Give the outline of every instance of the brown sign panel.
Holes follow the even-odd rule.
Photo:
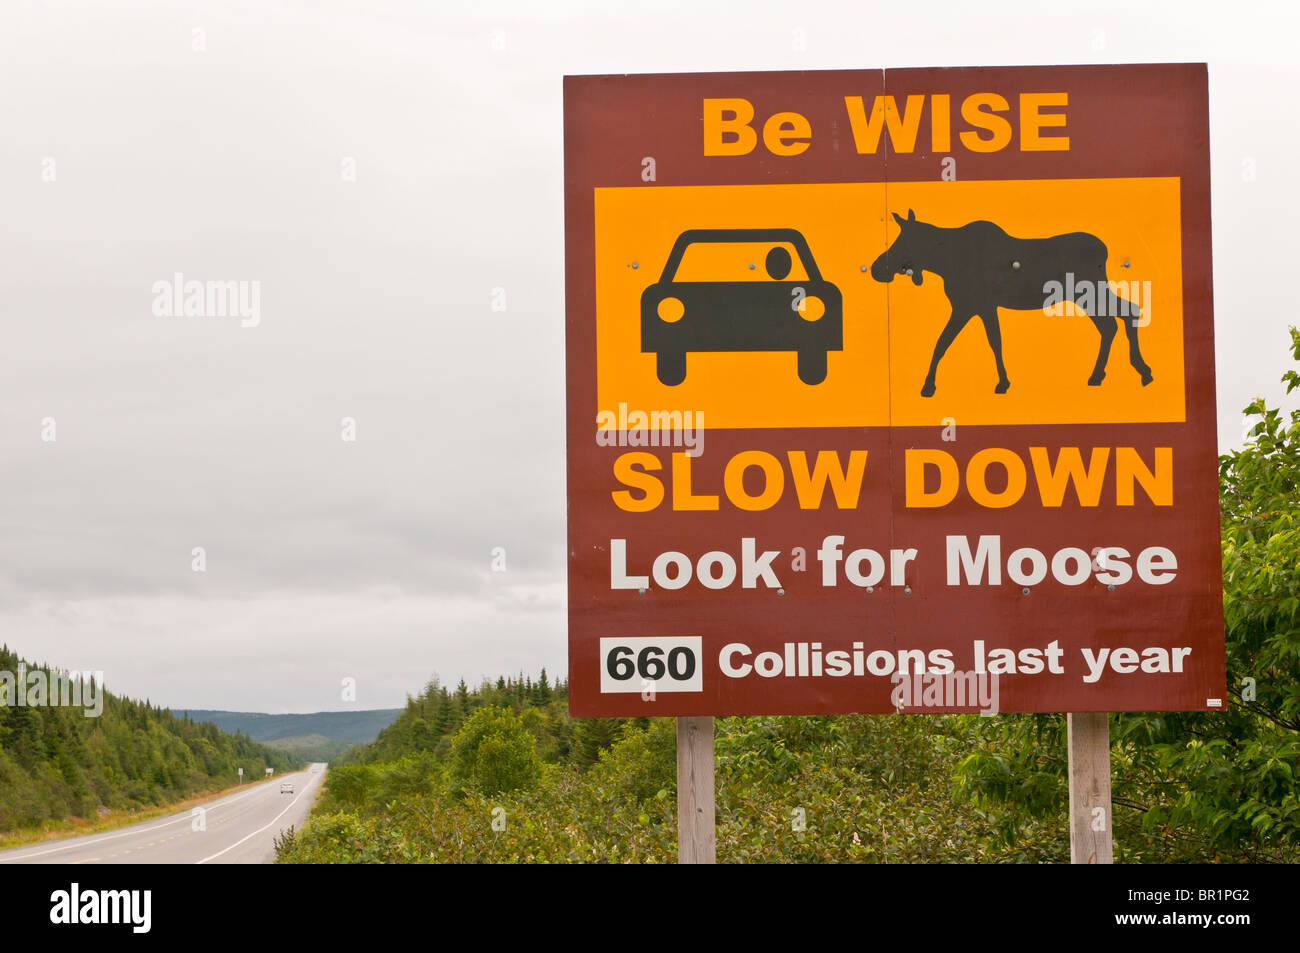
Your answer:
[[[570,700],[574,715],[601,716],[930,711],[1205,710],[1225,705],[1212,321],[1206,68],[1202,64],[568,77],[565,84]]]

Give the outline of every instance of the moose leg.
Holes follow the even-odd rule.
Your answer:
[[[965,326],[974,315],[969,309],[954,307],[952,313],[937,341],[929,368],[921,393],[922,397],[932,397],[935,392],[935,379],[938,363],[957,335]]]
[[[985,329],[986,335],[994,356],[999,379],[995,392],[999,394],[1006,393],[1009,387],[1009,382],[1003,361],[1001,336],[997,309],[993,308],[983,312],[980,316]]]
[[[1098,316],[1093,321],[1106,320],[1108,331],[1097,325],[1103,336],[1103,354],[1108,353],[1111,339],[1116,335],[1111,322],[1117,320],[1123,324],[1129,344],[1129,361],[1140,375],[1143,386],[1150,384],[1153,378],[1150,369],[1142,358],[1137,339],[1137,328],[1143,324],[1141,310],[1138,306],[1118,293],[1116,289],[1125,288],[1125,282],[1112,283],[1105,280],[1104,267],[1096,280]],[[1104,374],[1105,361],[1099,358],[1099,363],[1088,383],[1099,384]],[[1135,286],[1135,281],[1128,286]]]
[[[1090,316],[1101,337],[1097,359],[1092,373],[1088,380],[1089,386],[1097,386],[1101,384],[1105,376],[1105,371],[1112,343],[1117,332],[1116,319],[1103,313]]]
[[[1153,379],[1150,367],[1145,363],[1140,352],[1137,335],[1139,326],[1142,322],[1140,308],[1125,299],[1116,297],[1121,306],[1119,310],[1129,344],[1129,357],[1131,365],[1139,373],[1143,386],[1150,384]]]

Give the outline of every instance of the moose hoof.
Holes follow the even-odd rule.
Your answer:
[[[1002,380],[995,386],[995,393],[1000,394],[1006,393],[1009,388],[1010,384],[1009,380]]]
[[[921,390],[921,396],[926,397],[932,397],[934,394],[936,389],[934,383],[927,381]]]
[[[1105,378],[1105,373],[1098,373],[1100,374],[1095,374],[1090,377],[1087,382],[1089,386],[1099,386]]]
[[[1141,374],[1141,382],[1143,386],[1146,386],[1153,382],[1153,377],[1150,371],[1148,370]]]

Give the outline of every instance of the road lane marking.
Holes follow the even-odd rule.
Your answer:
[[[220,856],[241,845],[248,840],[272,827],[281,817],[295,806],[297,795],[294,795],[289,805],[266,825],[250,833],[243,838],[219,852],[204,858],[196,862],[196,864],[203,864]]]
[[[92,843],[97,844],[122,837],[140,835],[191,819],[192,815],[190,811],[185,811],[171,819],[155,826],[141,830],[128,829],[116,834],[94,835],[84,835],[68,840],[73,841],[60,846],[15,856],[0,855],[0,863],[23,862],[31,858],[68,850],[83,848]],[[205,809],[210,810],[230,805],[237,801],[253,795],[263,793],[263,788],[259,787],[240,794],[235,794],[208,804]],[[87,836],[92,840],[81,840]],[[273,790],[269,786],[264,790]]]

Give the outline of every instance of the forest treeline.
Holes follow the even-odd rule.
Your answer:
[[[50,704],[59,699],[16,691],[19,672],[33,687],[50,684],[60,672],[47,665],[31,665],[5,646],[0,647],[0,833],[9,833],[68,818],[95,818],[104,810],[130,809],[167,804],[201,792],[224,788],[238,782],[238,768],[243,767],[245,780],[261,778],[268,766],[283,772],[297,767],[295,759],[249,740],[246,736],[225,734],[213,724],[195,721],[145,701],[118,697],[93,684],[85,687],[100,700],[95,704]],[[85,713],[100,708],[93,718]]]
[[[484,708],[508,709],[519,715],[526,730],[533,737],[538,758],[544,762],[590,766],[619,735],[625,725],[647,726],[650,719],[570,719],[567,712],[568,694],[567,681],[550,679],[544,667],[536,679],[525,674],[485,681],[472,690],[463,679],[451,690],[434,678],[412,699],[394,722],[382,730],[372,744],[359,746],[332,760],[331,765],[371,765],[426,753],[443,762],[450,754],[454,737],[474,712]]]

